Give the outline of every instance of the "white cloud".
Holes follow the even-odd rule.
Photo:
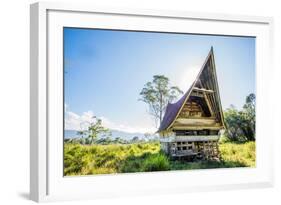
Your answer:
[[[65,129],[70,130],[78,130],[85,129],[89,123],[87,122],[91,122],[91,118],[92,118],[89,114],[89,112],[86,112],[81,115],[81,116],[75,113],[70,111],[66,111],[65,114]]]
[[[65,129],[68,130],[82,130],[86,129],[93,120],[94,113],[91,111],[84,112],[81,116],[71,111],[66,106],[65,117]],[[150,127],[132,126],[125,122],[119,123],[114,122],[107,118],[103,116],[97,116],[98,118],[102,120],[102,122],[103,126],[110,129],[115,130],[131,133],[145,133],[147,132],[152,133],[156,131],[156,129],[152,127]]]

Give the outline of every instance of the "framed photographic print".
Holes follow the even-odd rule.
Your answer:
[[[49,3],[36,3],[31,6],[31,151],[31,180],[30,195],[32,200],[44,201],[123,196],[157,193],[168,193],[239,188],[264,187],[273,186],[273,131],[269,128],[272,117],[271,86],[270,81],[273,69],[271,64],[272,28],[272,19],[268,17],[239,16],[185,12],[99,8],[88,5],[81,5]]]

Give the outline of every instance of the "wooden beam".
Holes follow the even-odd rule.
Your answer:
[[[176,125],[171,128],[174,130],[202,130],[206,129],[211,130],[219,130],[224,128],[221,124],[220,125],[206,126],[188,126]]]
[[[160,142],[162,143],[163,142],[186,142],[203,141],[215,141],[219,140],[219,135],[192,135],[188,136],[174,136],[167,138],[160,138]],[[183,145],[186,146],[188,145]]]
[[[214,125],[216,123],[214,118],[192,118],[194,119],[190,118],[178,118],[175,122],[175,126],[180,125]]]
[[[206,93],[204,93],[204,96],[208,107],[212,117],[213,115],[214,117],[214,112],[209,100],[209,99]]]
[[[211,93],[215,93],[214,92],[213,90],[210,90],[203,88],[194,87],[193,90],[205,92]]]

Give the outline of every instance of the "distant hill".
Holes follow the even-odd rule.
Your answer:
[[[117,130],[110,130],[112,135],[111,138],[114,139],[118,137],[125,140],[131,140],[135,137],[138,137],[140,139],[144,139],[146,138],[144,134],[142,133],[129,133]],[[77,135],[77,130],[65,130],[64,133],[64,138],[67,139],[78,138],[81,136]],[[148,137],[150,138],[148,139],[157,138],[158,136],[158,135],[154,133]],[[106,137],[102,135],[101,135],[97,137],[100,138]]]

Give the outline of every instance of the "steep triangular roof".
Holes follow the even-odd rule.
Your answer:
[[[212,46],[211,49],[206,58],[195,80],[192,84],[191,86],[181,98],[175,103],[170,103],[168,104],[162,121],[161,122],[158,132],[160,132],[164,130],[169,130],[177,118],[183,107],[185,103],[186,103],[195,87],[199,84],[201,85],[204,84],[203,88],[209,87],[213,90],[215,91],[213,95],[214,101],[213,110],[214,108],[215,112],[217,118],[221,123],[224,128],[224,124],[223,115],[220,97],[218,84],[217,79],[215,64],[213,48]],[[208,79],[208,83],[205,83],[206,75],[207,75]]]

